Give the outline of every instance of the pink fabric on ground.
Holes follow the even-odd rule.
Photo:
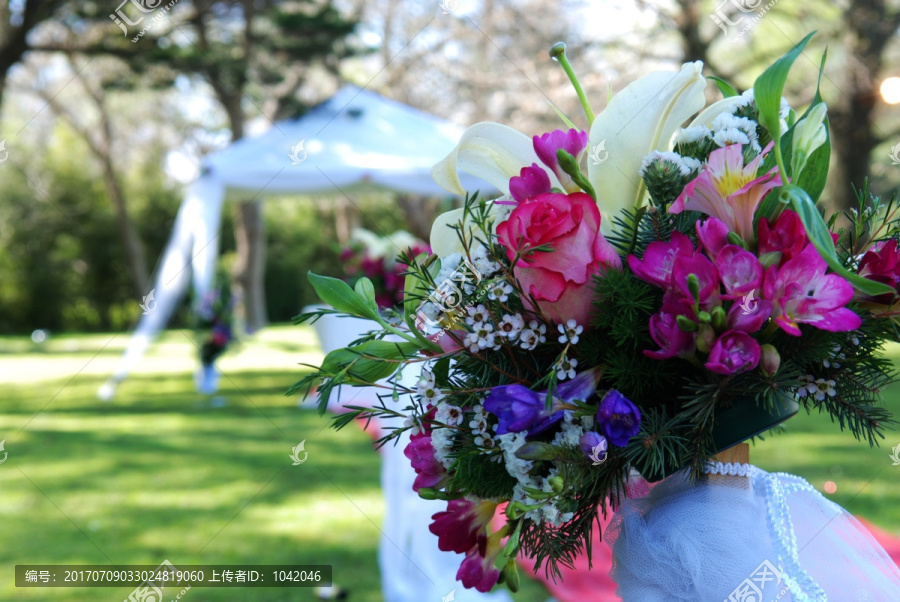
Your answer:
[[[612,564],[612,550],[601,540],[600,529],[595,522],[593,534],[592,568],[589,568],[586,553],[575,558],[574,569],[561,567],[562,578],[555,583],[545,575],[543,566],[536,574],[532,569],[534,563],[520,556],[518,560],[519,566],[523,573],[543,583],[556,600],[560,602],[617,602],[621,600],[615,593],[616,585],[609,575]],[[601,518],[602,529],[605,530],[612,515],[605,519]]]

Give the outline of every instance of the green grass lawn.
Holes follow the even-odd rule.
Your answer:
[[[121,385],[114,403],[99,402],[95,392],[114,367],[126,341],[125,335],[59,336],[38,347],[26,338],[0,338],[0,434],[9,457],[0,467],[0,600],[123,600],[132,588],[24,589],[14,587],[13,568],[15,564],[158,564],[167,559],[174,564],[332,564],[335,582],[351,590],[351,602],[381,600],[376,554],[383,507],[379,487],[379,457],[371,448],[371,438],[356,427],[337,432],[327,427],[329,422],[282,393],[300,374],[299,362],[313,363],[321,357],[310,329],[284,326],[269,328],[224,357],[221,366],[225,374],[218,400],[199,395],[193,391],[194,346],[183,331],[168,331],[129,380]],[[764,469],[800,474],[821,490],[827,480],[838,487],[831,499],[893,533],[900,532],[900,466],[891,466],[889,448],[900,443],[900,435],[890,431],[882,447],[873,449],[837,429],[826,416],[804,414],[788,422],[789,432],[756,444],[750,459]],[[314,600],[310,590],[194,588],[185,600]],[[541,602],[549,596],[537,585],[528,581],[516,599],[523,602]],[[304,439],[309,460],[298,466],[291,466],[290,449]],[[894,387],[884,393],[889,407],[900,412],[900,388]],[[456,599],[466,599],[461,587]]]
[[[332,564],[335,583],[350,590],[350,601],[381,601],[377,554],[383,508],[379,484],[379,456],[371,447],[371,438],[355,426],[334,432],[327,420],[283,393],[301,374],[297,363],[321,360],[314,334],[305,327],[273,327],[246,342],[223,358],[220,396],[212,399],[193,392],[194,347],[183,331],[166,332],[132,376],[120,386],[114,403],[99,402],[95,392],[114,368],[128,338],[122,335],[59,336],[38,347],[26,338],[0,338],[0,436],[9,455],[0,468],[0,600],[123,600],[133,588],[15,589],[13,573],[15,564],[158,564],[167,559],[174,564]],[[314,600],[312,590],[277,588],[232,589],[194,588],[184,596],[188,600]],[[542,588],[528,582],[516,600],[536,602],[548,597]],[[304,464],[293,466],[288,454],[303,439],[309,456]]]

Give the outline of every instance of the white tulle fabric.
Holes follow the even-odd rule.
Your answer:
[[[867,602],[900,600],[900,571],[870,533],[849,512],[825,498],[801,477],[780,473],[771,474],[750,465],[713,463],[706,469],[709,475],[690,483],[684,470],[655,485],[646,496],[625,501],[615,516],[605,537],[614,552],[612,576],[618,585],[617,592],[625,602],[685,601],[696,602],[790,602],[812,601]]]

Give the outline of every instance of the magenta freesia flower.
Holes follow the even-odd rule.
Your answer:
[[[547,172],[535,163],[530,166],[522,168],[520,172],[520,176],[512,177],[509,182],[510,194],[516,201],[521,202],[529,198],[542,194],[551,193],[551,183]]]
[[[429,527],[430,531],[438,537],[438,546],[440,550],[461,553],[466,553],[478,544],[478,536],[484,535],[486,527],[494,516],[497,506],[497,502],[485,501],[478,503],[464,499],[457,499],[448,501],[447,510],[435,513],[432,517],[433,521]]]
[[[689,306],[695,302],[688,283],[688,276],[695,275],[699,284],[699,301],[701,309],[708,310],[719,304],[720,280],[719,273],[715,265],[704,254],[698,253],[691,257],[678,259],[673,271],[673,281],[683,299],[683,303]]]
[[[627,259],[627,263],[634,274],[641,280],[665,289],[672,287],[672,276],[674,267],[677,262],[692,257],[695,252],[689,237],[677,231],[674,231],[669,242],[653,242],[649,244],[641,260],[631,254]]]
[[[729,230],[735,232],[748,243],[756,239],[753,224],[753,216],[759,204],[769,191],[783,184],[776,168],[758,178],[757,171],[765,153],[769,147],[745,166],[741,145],[735,144],[713,151],[697,177],[688,184],[668,211],[676,214],[686,210],[694,210],[717,218],[722,221]]]
[[[715,261],[723,285],[726,291],[726,298],[736,299],[760,290],[763,279],[763,269],[757,257],[753,254],[735,245],[727,245],[722,248]]]
[[[432,407],[423,417],[421,422],[423,426],[420,432],[411,435],[409,443],[404,450],[404,454],[409,460],[417,475],[413,485],[413,490],[417,492],[423,487],[435,487],[440,484],[447,475],[443,465],[435,458],[431,432],[431,421],[436,413],[436,408]]]
[[[588,133],[574,128],[567,131],[557,130],[538,136],[533,136],[533,147],[540,160],[553,171],[565,189],[569,192],[575,192],[581,189],[572,183],[571,177],[562,170],[558,164],[557,151],[563,149],[575,157],[576,162],[580,162],[581,156],[587,146],[588,140]]]
[[[896,240],[892,240],[878,242],[864,255],[859,265],[858,274],[866,278],[889,285],[896,291],[900,282],[900,252]],[[891,293],[887,293],[868,299],[875,302],[887,305],[893,302],[895,295]]]
[[[761,350],[757,341],[747,333],[733,330],[724,333],[717,339],[710,350],[708,360],[705,365],[707,369],[718,374],[727,375],[737,374],[755,368],[759,362]]]
[[[413,486],[413,490],[418,492],[421,488],[437,486],[446,476],[446,472],[442,464],[436,460],[430,432],[411,436],[410,442],[404,450],[404,454],[410,461],[416,473],[416,477]]]
[[[485,409],[498,417],[497,435],[502,435],[511,432],[527,431],[531,434],[536,434],[545,430],[563,418],[562,404],[575,400],[585,401],[595,392],[601,373],[597,367],[580,373],[574,378],[557,385],[555,392],[555,397],[552,407],[548,409],[546,403],[546,391],[534,391],[522,385],[517,384],[497,386],[493,388],[483,404]]]
[[[479,536],[479,542],[477,546],[469,550],[458,571],[456,577],[467,588],[475,588],[478,592],[487,593],[492,589],[499,579],[499,570],[493,565],[502,548],[501,543],[501,532],[497,532],[488,537],[484,535]]]
[[[861,325],[861,317],[844,306],[852,300],[854,293],[852,286],[844,279],[835,274],[826,274],[827,264],[812,244],[808,244],[799,254],[786,262],[780,268],[772,265],[766,273],[764,281],[764,297],[773,302],[772,315],[775,322],[786,332],[795,336],[802,335],[797,323],[806,323],[826,331],[839,332],[854,330]]]
[[[695,226],[701,245],[708,256],[715,261],[720,250],[728,244],[727,237],[729,232],[727,226],[720,220],[714,217],[709,217],[704,220],[696,222]]]
[[[606,438],[614,445],[618,447],[624,447],[631,438],[639,433],[641,417],[639,408],[618,391],[614,389],[610,389],[603,398],[597,410],[596,417]]]
[[[726,327],[729,329],[743,331],[749,333],[753,333],[757,332],[771,315],[773,304],[770,300],[752,298],[748,295],[747,297],[733,303],[727,314],[726,321]]]
[[[503,533],[499,531],[488,537],[487,527],[494,516],[498,504],[489,500],[478,503],[463,499],[449,500],[447,510],[433,514],[429,530],[438,537],[438,546],[440,550],[467,554],[461,564],[456,577],[467,588],[473,587],[482,592],[489,592],[499,579],[499,571],[492,565],[501,549],[500,541]]]
[[[510,261],[519,256],[513,271],[527,295],[534,298],[541,312],[548,318],[560,324],[572,319],[584,326],[589,320],[593,293],[590,282],[594,275],[608,268],[620,268],[621,262],[615,250],[600,232],[601,214],[594,200],[585,193],[562,194],[550,193],[529,198],[516,206],[507,220],[497,226],[498,240],[505,248]],[[530,299],[523,296],[522,302],[531,309]],[[532,251],[538,247],[549,248],[552,252]]]
[[[809,241],[801,220],[797,213],[785,208],[771,226],[767,218],[760,218],[758,226],[758,251],[761,259],[766,259],[771,256],[774,261],[768,261],[767,265],[776,264],[781,265],[800,253]]]
[[[649,323],[650,334],[655,343],[660,346],[660,350],[656,351],[644,350],[645,356],[657,359],[666,359],[674,357],[693,357],[696,347],[696,340],[695,333],[686,332],[680,329],[677,324],[677,314],[660,312],[651,316]]]

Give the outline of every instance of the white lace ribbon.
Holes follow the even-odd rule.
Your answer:
[[[704,473],[722,475],[748,477],[755,470],[754,466],[744,463],[726,463],[715,461],[710,461],[704,468]]]

